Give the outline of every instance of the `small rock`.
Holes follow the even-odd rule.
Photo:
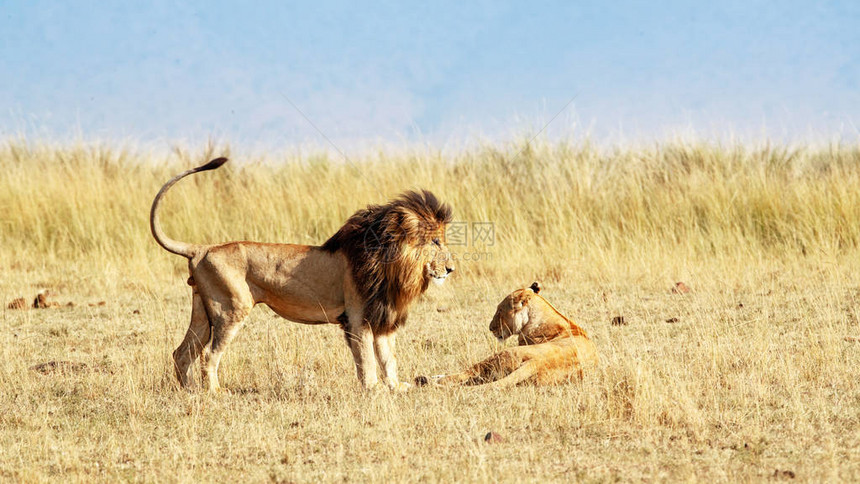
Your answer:
[[[611,321],[611,325],[616,326],[626,325],[628,324],[624,317],[622,316],[614,316]]]
[[[495,432],[491,431],[485,435],[484,440],[487,443],[493,444],[494,443],[500,443],[504,442],[504,438],[499,434]]]
[[[436,308],[437,312],[442,313],[447,312],[449,311],[449,307],[445,306],[440,306]]]
[[[140,314],[140,310],[136,309],[134,310],[133,310],[132,314],[138,315]]]
[[[744,308],[744,304],[742,303],[738,303],[737,308],[740,309]]]
[[[773,477],[776,478],[784,478],[793,479],[796,477],[794,472],[790,470],[784,470],[780,471],[779,469],[775,469],[774,472]]]
[[[860,341],[860,338],[853,336],[846,336],[842,339],[847,342],[855,342]]]
[[[685,283],[681,282],[677,282],[672,288],[671,292],[674,294],[687,294],[691,292],[691,290]]]
[[[665,320],[666,323],[675,323],[679,322],[679,319],[675,317],[672,317]]]

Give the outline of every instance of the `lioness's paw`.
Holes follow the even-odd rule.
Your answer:
[[[419,376],[414,379],[415,385],[417,386],[438,385],[440,380],[446,375],[435,375],[430,377],[424,376]]]

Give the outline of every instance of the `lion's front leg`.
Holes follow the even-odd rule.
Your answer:
[[[497,357],[493,356],[478,363],[460,373],[448,375],[438,379],[436,383],[440,385],[478,385],[486,383],[493,380],[493,374],[499,373]]]
[[[397,371],[397,363],[395,353],[396,338],[394,331],[386,334],[376,334],[374,338],[374,348],[377,360],[383,371],[383,376],[385,384],[395,391],[407,391],[411,385],[405,382],[399,381]]]
[[[378,381],[376,361],[374,357],[374,336],[371,328],[363,319],[350,316],[349,321],[345,330],[345,335],[349,346],[353,356],[358,378],[364,389],[370,389],[374,387]]]
[[[443,386],[466,385],[478,385],[491,381],[492,373],[494,369],[494,359],[488,359],[474,365],[459,373],[444,375],[438,375],[433,377],[419,376],[414,379],[417,386],[424,386],[430,384]]]
[[[503,379],[519,368],[522,363],[522,359],[518,355],[515,348],[502,351],[476,364],[460,373],[448,375],[438,379],[434,382],[439,385],[481,385]]]

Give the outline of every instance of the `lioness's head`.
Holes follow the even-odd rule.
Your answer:
[[[529,309],[529,303],[532,298],[540,292],[540,286],[538,282],[534,282],[530,287],[516,290],[502,300],[497,307],[497,310],[490,324],[489,330],[501,341],[503,341],[512,335],[519,334],[528,323],[530,318]]]

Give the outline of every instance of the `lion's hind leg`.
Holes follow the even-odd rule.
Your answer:
[[[210,303],[207,307],[211,325],[211,338],[208,350],[204,355],[203,374],[204,382],[210,392],[215,392],[220,390],[218,375],[218,369],[221,357],[229,344],[239,330],[254,304],[248,292],[248,297],[244,298],[237,296],[222,299],[223,303]]]
[[[182,388],[190,389],[196,387],[193,371],[194,364],[200,356],[204,348],[209,342],[211,334],[210,325],[201,297],[195,289],[193,296],[191,322],[182,342],[173,353],[175,372]]]
[[[526,381],[534,377],[538,372],[538,367],[534,361],[527,361],[518,368],[506,376],[491,383],[487,386],[495,388],[505,388],[513,386]]]

